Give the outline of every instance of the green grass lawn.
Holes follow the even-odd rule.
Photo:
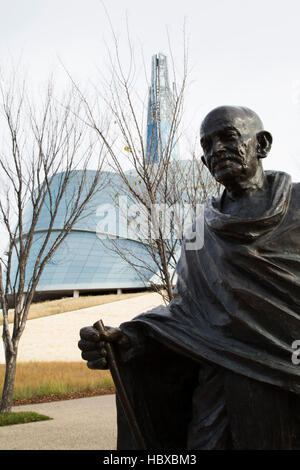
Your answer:
[[[0,426],[4,426],[16,424],[20,424],[33,422],[52,419],[52,418],[49,417],[45,415],[39,414],[35,412],[12,412],[8,413],[1,413],[0,416]]]

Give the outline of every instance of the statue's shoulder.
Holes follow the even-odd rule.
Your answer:
[[[297,207],[300,205],[300,182],[293,182],[292,185],[292,199],[294,203],[295,203]]]
[[[299,198],[300,188],[300,182],[293,182],[292,179],[291,175],[282,171],[272,170],[267,170],[264,172],[271,186],[275,187],[279,192],[284,192],[288,193],[289,189],[292,189],[292,191],[295,198],[296,194]]]
[[[292,188],[295,192],[299,193],[300,191],[300,182],[293,182],[292,184]]]

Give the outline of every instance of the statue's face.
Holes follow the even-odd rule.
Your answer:
[[[255,175],[259,164],[259,160],[257,154],[257,140],[256,138],[257,128],[253,122],[241,111],[231,109],[223,111],[216,110],[208,115],[201,128],[201,143],[204,153],[203,157],[209,170],[216,180],[225,186],[229,183],[244,181]]]

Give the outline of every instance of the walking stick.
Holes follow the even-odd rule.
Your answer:
[[[106,342],[106,346],[108,361],[108,363],[120,402],[132,433],[135,439],[137,446],[138,450],[146,450],[146,445],[142,435],[138,424],[132,407],[127,393],[120,375],[118,367],[112,345],[108,342]],[[102,320],[100,320],[93,325],[100,333],[105,335],[106,331]]]

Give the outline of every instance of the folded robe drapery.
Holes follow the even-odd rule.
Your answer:
[[[131,337],[134,347],[121,358],[124,377],[131,393],[135,394],[135,402],[146,408],[149,398],[153,406],[150,390],[145,393],[146,382],[142,387],[132,384],[147,375],[152,384],[153,374],[158,374],[157,380],[161,383],[166,381],[174,387],[177,366],[177,375],[181,374],[182,388],[177,384],[174,394],[180,394],[188,381],[192,388],[197,381],[197,369],[195,365],[206,361],[234,372],[265,383],[271,384],[300,395],[300,367],[292,363],[292,343],[300,337],[300,184],[292,184],[290,176],[281,172],[265,172],[269,188],[269,207],[262,217],[245,219],[222,213],[222,198],[213,198],[206,203],[204,214],[203,246],[196,250],[187,250],[188,239],[184,241],[180,259],[177,266],[178,279],[176,289],[177,297],[166,307],[158,307],[122,324],[121,328]],[[148,356],[157,357],[158,351],[160,364],[157,371]],[[191,409],[187,406],[182,423],[191,418]],[[191,400],[192,392],[185,395],[186,404]],[[135,377],[132,382],[128,377],[132,372]],[[137,404],[137,414],[144,414]],[[161,389],[167,391],[165,383]],[[162,350],[152,344],[160,345]],[[144,393],[144,398],[137,398]],[[154,438],[153,445],[158,445]]]

